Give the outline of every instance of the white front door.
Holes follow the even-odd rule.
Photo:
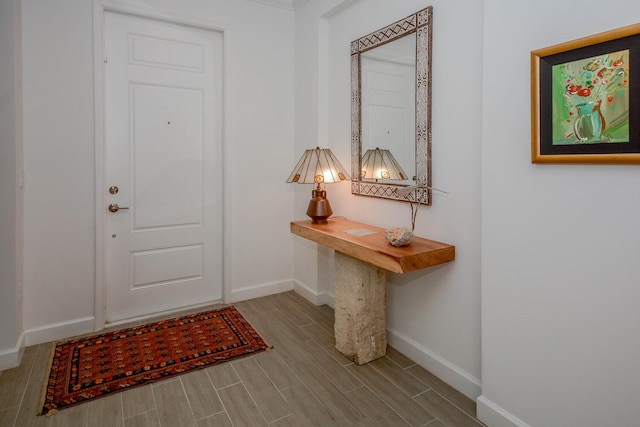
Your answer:
[[[105,17],[105,196],[107,215],[105,243],[105,278],[106,324],[165,311],[222,300],[222,119],[222,35],[218,32],[125,14],[106,12]]]

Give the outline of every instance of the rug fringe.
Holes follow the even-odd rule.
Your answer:
[[[43,415],[46,417],[51,417],[59,412],[58,411],[57,409],[51,409],[45,414]]]
[[[267,347],[265,350],[267,351],[271,351],[273,349],[273,345],[272,345],[264,338],[263,334],[259,332],[253,324],[250,324],[252,328],[260,337]],[[250,317],[248,318],[244,312],[239,308],[235,305],[231,304],[227,307],[232,307],[241,314],[243,318],[244,318],[248,321]]]
[[[57,342],[53,341],[51,345],[50,353],[46,371],[45,372],[47,373],[42,387],[40,400],[37,415],[41,415],[50,416],[54,415],[57,411],[55,409],[47,411],[47,414],[43,413],[44,405],[46,398],[49,377],[55,353]]]

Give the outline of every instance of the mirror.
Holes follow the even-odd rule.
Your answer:
[[[431,58],[432,34],[432,7],[428,7],[386,27],[353,41],[351,49],[352,193],[359,195],[431,204]],[[405,174],[391,174],[382,167],[383,172],[368,170],[370,162],[364,168],[362,158],[366,151],[376,149],[389,150]],[[415,190],[397,192],[403,188],[408,189],[415,186]]]

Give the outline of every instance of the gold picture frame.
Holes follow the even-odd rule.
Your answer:
[[[531,126],[532,130],[531,153],[531,163],[604,164],[640,164],[640,23],[613,30],[540,49],[531,52]]]

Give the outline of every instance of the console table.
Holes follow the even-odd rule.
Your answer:
[[[335,284],[335,329],[336,348],[347,357],[359,365],[367,363],[385,355],[387,346],[386,329],[386,271],[401,274],[449,262],[455,260],[455,246],[426,239],[415,237],[408,246],[394,247],[385,239],[385,229],[340,218],[330,218],[326,224],[312,224],[311,220],[291,221],[291,232],[295,234],[335,250],[336,273]]]

